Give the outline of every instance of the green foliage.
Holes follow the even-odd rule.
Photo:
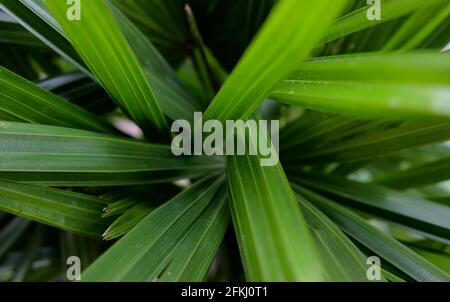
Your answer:
[[[82,259],[82,281],[367,281],[368,256],[381,258],[381,281],[449,281],[450,222],[450,58],[446,48],[450,30],[450,6],[446,0],[381,0],[381,20],[368,20],[366,0],[295,0],[97,0],[81,1],[80,20],[69,20],[66,0],[0,0],[0,281],[55,281],[65,277],[67,256],[77,255]],[[205,111],[204,118],[221,120],[262,117],[281,121],[279,161],[275,166],[261,166],[262,154],[222,156],[174,156],[170,147],[170,122],[181,118],[191,122],[195,111]],[[252,145],[257,139],[251,131],[246,137]]]

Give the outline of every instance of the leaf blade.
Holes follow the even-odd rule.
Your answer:
[[[351,211],[337,204],[332,201],[309,190],[295,186],[296,191],[319,208],[347,233],[391,263],[404,272],[418,281],[446,281],[450,280],[450,276],[418,255],[396,240],[370,225],[363,219]]]
[[[41,2],[36,0],[1,0],[0,5],[3,9],[16,18],[20,24],[21,24],[34,35],[59,54],[70,61],[82,71],[88,74],[88,72],[82,60],[73,48],[65,36],[64,36],[54,20],[45,10]]]
[[[261,166],[260,155],[232,155],[227,158],[227,172],[232,216],[247,279],[251,281],[278,281],[321,280],[320,259],[316,252],[316,248],[299,207],[297,207],[295,197],[280,164],[276,164],[272,166]],[[250,133],[248,143],[255,145],[256,138],[254,133]]]
[[[132,230],[101,256],[82,274],[82,279],[86,281],[100,281],[104,280],[125,281],[151,281],[158,277],[171,259],[171,252],[212,200],[223,182],[221,178],[214,180],[206,178],[191,186],[157,209],[153,211]],[[113,258],[114,265],[110,265]]]
[[[113,128],[91,113],[41,88],[35,84],[7,70],[0,66],[0,111],[12,115],[19,121],[60,126],[72,127],[102,132],[114,132]]]
[[[55,189],[17,183],[4,180],[0,180],[0,210],[28,219],[87,236],[99,238],[102,232],[106,227],[107,223],[101,219],[102,208],[107,204],[100,199],[87,195]]]
[[[300,65],[297,71],[279,84],[272,93],[273,97],[288,104],[316,109],[334,113],[362,116],[400,119],[414,116],[424,119],[445,119],[450,117],[450,106],[447,105],[450,99],[450,57],[445,54],[420,52],[404,54],[373,54],[346,55],[323,57],[310,60]]]
[[[450,236],[450,222],[447,217],[450,217],[450,208],[440,204],[392,190],[381,186],[370,184],[361,183],[343,179],[339,177],[307,172],[309,173],[299,173],[292,180],[326,193],[333,194],[335,198],[339,197],[350,205],[365,211],[394,221],[398,221],[413,228],[426,231],[448,239]]]

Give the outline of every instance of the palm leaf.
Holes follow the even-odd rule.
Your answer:
[[[0,210],[4,211],[32,220],[91,237],[99,237],[107,226],[107,221],[102,221],[101,217],[102,209],[106,203],[100,199],[87,195],[55,189],[16,183],[4,180],[0,180]]]
[[[19,23],[52,49],[75,65],[82,71],[87,72],[85,65],[62,32],[54,19],[48,14],[41,0],[0,0],[0,7],[18,20]]]
[[[368,125],[369,131],[367,131],[367,124],[363,124],[360,128],[354,127],[350,131],[347,136],[342,137],[338,135],[336,142],[331,132],[331,140],[325,140],[325,143],[317,145],[311,144],[303,148],[301,152],[285,153],[283,159],[288,160],[296,159],[310,163],[320,163],[341,162],[345,163],[356,162],[372,159],[383,156],[392,154],[399,151],[434,143],[444,142],[450,138],[450,123],[420,123],[416,121],[403,123],[394,127],[388,123],[381,123],[377,120],[374,125]]]
[[[54,0],[0,0],[0,251],[0,281],[66,281],[68,256],[80,257],[83,281],[367,281],[370,277],[369,256],[381,258],[380,281],[449,281],[450,208],[449,165],[450,115],[449,4],[446,0],[381,0],[381,20],[371,20],[370,14],[379,4],[360,0],[320,1],[294,0],[102,0],[76,1]],[[259,123],[259,134],[247,123],[244,135],[230,136],[226,128],[226,140],[233,138],[238,154],[219,157],[206,155],[175,156],[171,148],[169,123],[183,119],[192,125],[195,112],[204,111],[204,120],[216,119],[223,124],[231,119],[277,120],[281,128],[278,141],[277,124],[271,123],[271,134]],[[268,158],[261,146],[273,139]],[[198,143],[200,123],[194,125],[194,144]],[[221,129],[214,127],[215,148],[222,147],[217,140]],[[244,152],[235,144],[244,138]]]
[[[60,24],[72,43],[95,76],[115,100],[142,128],[145,132],[150,133],[152,129],[156,129],[160,134],[167,129],[167,124],[151,86],[145,76],[144,72],[119,25],[113,15],[109,6],[103,1],[90,1],[83,4],[83,18],[77,22],[72,22],[66,18],[67,4],[63,1],[46,1],[47,6],[54,17]]]
[[[72,104],[13,73],[0,66],[0,111],[11,117],[6,120],[19,121],[78,128],[103,132],[114,132],[112,127],[103,122],[92,114],[77,106]]]
[[[305,59],[325,30],[327,26],[343,7],[346,1],[335,2],[331,1],[306,1],[286,0],[278,3],[255,39],[249,47],[205,113],[205,119],[214,118],[220,120],[244,118],[248,118],[269,93],[273,86],[294,70],[295,65]],[[318,18],[322,19],[320,23],[315,22]],[[267,49],[267,44],[273,45]]]
[[[296,203],[295,197],[290,187],[283,170],[279,164],[272,166],[261,166],[261,156],[253,155],[234,155],[227,158],[227,171],[232,215],[247,278],[253,281],[278,281],[321,280],[320,259],[317,255],[315,246],[305,221]],[[256,138],[255,132],[249,134],[249,144],[255,144]]]
[[[323,262],[322,269],[327,280],[332,281],[367,281],[366,272],[367,268],[365,265],[366,258],[361,252],[342,232],[330,219],[311,204],[303,198],[299,197],[299,203],[317,246]]]
[[[309,173],[298,173],[292,180],[325,193],[340,197],[346,203],[367,212],[387,218],[436,235],[445,238],[450,239],[450,208],[437,203],[407,195],[381,186],[369,184],[365,184],[347,180],[333,176],[329,176]]]
[[[10,221],[9,221],[7,225],[2,228],[0,232],[0,240],[2,244],[0,248],[0,260],[3,256],[19,238],[30,224],[30,221],[24,219],[20,217],[15,217]]]
[[[203,212],[212,202],[223,182],[223,177],[217,180],[205,179],[193,185],[157,209],[153,211],[131,231],[99,258],[83,273],[82,278],[86,281],[119,280],[134,281],[149,281],[157,279],[172,259],[172,252],[179,242]],[[111,261],[117,264],[111,266]]]
[[[450,280],[450,276],[415,253],[399,242],[369,224],[363,219],[351,211],[341,206],[326,198],[306,189],[295,186],[296,190],[305,198],[314,204],[328,216],[342,229],[348,234],[382,257],[387,261],[418,281],[446,281]]]
[[[378,176],[375,180],[375,182],[382,185],[400,189],[415,187],[419,187],[438,182],[450,179],[450,157],[444,157],[437,160],[415,165],[405,170],[388,173]]]
[[[109,226],[107,230],[102,235],[105,240],[109,240],[117,238],[122,236],[129,232],[134,227],[154,209],[154,208],[144,203],[139,203],[127,210]],[[102,216],[105,217],[105,215]]]
[[[103,114],[112,112],[116,107],[114,103],[104,89],[100,85],[84,74],[80,72],[69,72],[71,73],[66,73],[45,79],[37,82],[39,86],[51,92],[60,96],[66,100],[83,108],[95,114]]]
[[[160,182],[205,173],[209,168],[213,169],[223,164],[219,161],[208,158],[177,158],[173,155],[169,147],[163,145],[151,144],[85,131],[59,127],[16,123],[0,122],[0,150],[3,160],[0,164],[0,176],[4,178],[38,184],[62,186],[122,185]]]
[[[45,48],[45,45],[13,19],[9,15],[2,11],[0,11],[0,42],[5,44],[25,46],[32,48],[36,48],[40,49]]]
[[[443,22],[447,19],[450,13],[450,4],[446,5],[442,3],[442,5],[434,6],[423,8],[414,12],[402,26],[387,42],[383,47],[383,51],[388,51],[392,50],[405,51],[415,48],[423,44],[424,41],[441,27]]]
[[[437,117],[446,118],[450,117],[450,108],[445,105],[450,103],[449,73],[450,67],[450,56],[427,53],[412,53],[399,55],[384,55],[376,54],[346,55],[316,58],[301,64],[298,70],[276,87],[272,93],[273,97],[289,104],[301,106],[336,113],[373,117],[394,117],[398,119],[415,115],[424,118]]]
[[[420,11],[428,6],[431,6],[443,3],[445,1],[437,0],[425,1],[415,0],[383,0],[380,4],[382,8],[382,16],[381,20],[369,20],[367,17],[367,9],[374,4],[369,4],[340,18],[330,27],[322,41],[322,43],[328,42],[345,36],[352,33],[371,27],[375,26],[390,20],[396,19],[415,11]]]
[[[173,69],[168,64],[158,51],[146,37],[117,9],[113,9],[113,13],[127,40],[130,45],[143,69],[147,79],[151,85],[162,111],[169,117],[174,120],[181,119],[192,120],[193,116],[192,112],[196,111],[200,111],[201,107],[197,101],[187,91],[184,87]]]
[[[173,259],[159,278],[160,281],[203,281],[211,264],[213,258],[218,247],[221,242],[230,220],[230,216],[226,199],[226,194],[220,194],[220,199],[209,206],[186,234],[175,249]]]
[[[43,241],[44,229],[42,225],[38,225],[31,235],[31,240],[27,244],[25,251],[20,264],[16,270],[15,276],[12,282],[22,282],[24,279],[27,273],[31,268],[33,261],[36,257]]]

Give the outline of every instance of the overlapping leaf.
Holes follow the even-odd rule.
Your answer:
[[[361,116],[402,119],[416,116],[424,118],[437,117],[446,118],[450,117],[450,56],[445,54],[425,53],[413,53],[398,55],[366,54],[325,57],[310,60],[300,65],[297,71],[278,85],[272,93],[273,97],[289,104],[303,106],[328,112]]]
[[[102,132],[114,132],[113,128],[103,121],[87,111],[49,92],[13,73],[0,66],[0,112],[8,116],[7,120],[19,121],[59,126],[71,127]]]
[[[107,226],[107,221],[101,219],[102,210],[106,203],[102,200],[91,196],[55,189],[17,183],[4,180],[0,180],[0,210],[4,211],[32,220],[91,237],[99,237]]]
[[[120,27],[143,69],[147,79],[151,85],[162,111],[169,117],[174,120],[180,119],[193,120],[193,111],[200,111],[201,107],[197,101],[185,89],[174,71],[171,67],[147,38],[119,11],[114,6],[112,11]]]
[[[73,22],[66,17],[67,5],[65,1],[46,1],[47,6],[52,14],[59,23],[75,48],[86,63],[97,79],[113,98],[132,119],[138,123],[145,132],[154,136],[167,136],[167,123],[158,103],[151,85],[145,75],[144,71],[112,13],[109,5],[104,0],[87,1],[83,3],[82,16],[77,22]]]
[[[213,258],[218,247],[221,242],[230,220],[229,208],[226,199],[226,195],[223,191],[216,201],[208,207],[176,247],[173,253],[173,259],[159,278],[160,281],[179,281],[190,282],[203,281],[211,264]]]
[[[402,189],[414,187],[419,187],[438,182],[448,180],[450,179],[450,157],[444,157],[437,160],[415,165],[405,170],[392,172],[378,176],[375,180],[376,183],[387,186],[399,189]]]
[[[168,146],[151,144],[85,131],[59,127],[5,122],[0,122],[0,153],[3,160],[0,163],[0,177],[32,183],[61,186],[122,185],[161,182],[184,177],[199,175],[209,170],[223,166],[223,163],[212,158],[178,158],[174,156]]]
[[[202,232],[206,230],[196,225],[203,216],[202,212],[214,215],[216,211],[207,210],[216,203],[223,203],[223,198],[217,199],[217,193],[224,180],[222,176],[217,179],[206,178],[191,186],[163,205],[153,211],[132,230],[99,258],[83,273],[82,279],[86,281],[150,281],[155,280],[163,273],[165,268],[173,261],[178,261],[175,257],[178,244],[182,244],[182,248],[186,248],[183,238],[185,236],[197,238],[198,243],[188,242],[189,251],[195,250],[196,246],[202,242],[202,236],[190,235],[190,232]],[[198,258],[183,257],[183,266],[189,265],[190,261]],[[201,246],[207,249],[216,248],[217,244]],[[198,269],[205,273],[203,266],[199,266]],[[220,223],[220,220],[211,219],[212,222]],[[221,229],[214,229],[218,232]],[[178,273],[173,271],[174,275]]]
[[[231,119],[248,118],[270,92],[276,84],[294,70],[295,66],[306,58],[327,27],[343,7],[346,1],[313,1],[283,0],[278,3],[256,37],[247,50],[205,113],[205,119],[217,119],[222,120]],[[317,22],[319,18],[321,22]]]
[[[23,235],[26,228],[30,225],[30,221],[24,219],[20,217],[14,217],[10,222],[1,229],[0,234],[0,242],[2,242],[0,249],[0,260],[3,256],[8,250],[18,239],[22,235]]]
[[[335,138],[333,135],[327,136],[328,140],[317,145],[311,144],[302,146],[302,151],[294,150],[284,153],[282,159],[289,160],[297,159],[308,163],[357,162],[392,154],[399,151],[434,143],[444,142],[450,138],[450,123],[419,123],[416,121],[403,123],[392,127],[392,124],[376,121],[370,125],[363,124],[350,129],[350,133],[340,132],[349,135],[342,137],[338,134]]]
[[[342,232],[329,218],[300,196],[299,201],[300,205],[319,251],[322,258],[322,271],[327,280],[332,281],[367,281],[366,272],[367,269],[365,265],[366,258],[358,249]]]
[[[26,46],[32,48],[36,48],[40,49],[45,48],[45,45],[13,19],[9,15],[2,11],[0,11],[0,42],[7,44]]]
[[[310,173],[298,173],[292,180],[330,195],[345,203],[367,212],[396,221],[414,228],[448,239],[450,239],[450,208],[443,205],[426,200],[401,193],[384,187],[371,184],[365,184],[353,181],[346,180],[335,176],[329,176]]]
[[[93,80],[84,74],[79,72],[71,72],[48,78],[37,82],[39,86],[54,93],[71,102],[91,112],[98,114],[104,114],[113,111],[116,107],[114,103],[104,89]]]
[[[414,0],[380,0],[381,16],[381,20],[372,20],[367,17],[368,11],[369,8],[374,6],[375,3],[371,3],[340,18],[328,29],[322,41],[323,43],[331,41],[366,28],[372,27],[390,20],[396,19],[415,11],[420,11],[427,7],[441,4],[445,2],[441,0],[432,0],[428,1]]]
[[[247,279],[253,281],[292,281],[321,280],[321,261],[317,254],[314,242],[299,208],[297,207],[295,198],[280,163],[270,166],[261,166],[261,155],[231,155],[227,160],[227,171],[232,215]],[[249,133],[249,144],[256,146],[256,133]]]
[[[81,70],[87,73],[86,68],[82,60],[62,32],[55,20],[48,14],[42,1],[40,0],[0,0],[0,7],[13,16],[18,20],[18,22],[57,53],[71,62]]]
[[[402,244],[366,222],[366,221],[351,211],[326,198],[306,189],[295,186],[296,191],[309,201],[315,205],[328,216],[342,229],[348,234],[401,270],[413,278],[418,281],[446,281],[450,280],[450,276],[415,253]]]

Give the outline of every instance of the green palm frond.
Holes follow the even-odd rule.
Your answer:
[[[361,0],[222,0],[81,0],[79,21],[68,17],[69,4],[64,0],[0,0],[0,281],[53,281],[66,279],[66,258],[77,255],[81,261],[83,281],[368,281],[368,257],[375,256],[381,260],[381,281],[450,281],[450,59],[448,51],[450,27],[450,6],[446,0],[381,0],[381,20],[369,20],[367,13],[372,6]],[[171,148],[171,124],[181,119],[195,125],[194,112],[203,112],[204,121],[263,118],[280,121],[279,148],[275,166],[260,165],[265,154],[175,156]],[[275,133],[245,133],[249,148],[262,138],[276,142]]]

